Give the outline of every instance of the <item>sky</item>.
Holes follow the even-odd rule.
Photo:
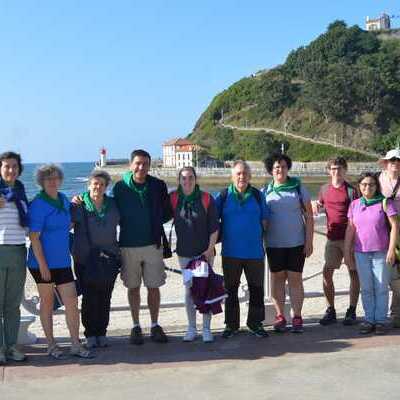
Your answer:
[[[324,32],[329,24],[337,19],[364,27],[366,16],[376,17],[382,12],[400,16],[400,2],[380,0],[338,0],[327,2],[312,0],[261,1],[209,0],[195,1],[59,0],[0,0],[0,151],[11,150],[21,152],[24,162],[67,162],[96,160],[103,145],[111,158],[126,158],[134,148],[145,148],[155,157],[161,156],[163,142],[173,137],[184,137],[192,131],[195,124],[214,96],[238,80],[261,69],[273,67],[284,62],[290,51],[308,43]],[[391,21],[395,27],[400,27],[400,17]]]

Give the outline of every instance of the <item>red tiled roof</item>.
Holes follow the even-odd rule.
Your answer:
[[[171,139],[163,143],[163,146],[167,146],[176,145],[180,146],[189,145],[193,145],[193,143],[186,139],[178,138],[173,138],[175,139]]]

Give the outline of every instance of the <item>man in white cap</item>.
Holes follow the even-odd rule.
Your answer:
[[[380,159],[378,163],[382,166],[382,171],[379,176],[379,180],[382,193],[385,197],[393,199],[394,202],[397,209],[400,210],[400,147],[387,152],[385,156]],[[400,275],[399,270],[400,266],[396,265],[393,270],[391,282],[392,295],[391,314],[393,327],[400,328]]]

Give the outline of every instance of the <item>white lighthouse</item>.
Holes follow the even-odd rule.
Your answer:
[[[103,147],[100,151],[100,167],[105,167],[106,165],[106,149]]]

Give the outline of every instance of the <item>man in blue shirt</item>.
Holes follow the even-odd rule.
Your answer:
[[[243,270],[248,284],[250,298],[247,325],[250,331],[258,337],[268,337],[267,333],[263,327],[262,322],[265,318],[264,293],[265,254],[263,244],[263,232],[266,226],[269,213],[265,200],[258,190],[250,185],[251,173],[249,165],[245,161],[239,160],[234,162],[232,170],[232,184],[226,189],[220,193],[216,200],[217,209],[221,220],[222,261],[225,287],[228,293],[228,297],[225,303],[225,321],[226,327],[222,335],[223,339],[231,337],[238,331],[240,324],[240,309],[238,295],[238,290]]]

